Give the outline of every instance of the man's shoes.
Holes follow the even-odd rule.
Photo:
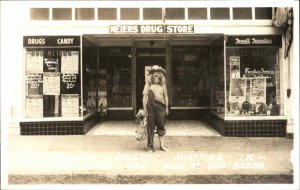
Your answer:
[[[167,152],[170,151],[168,149],[163,146],[160,146],[160,150]]]
[[[149,148],[147,150],[148,153],[153,153],[155,151],[153,149]]]

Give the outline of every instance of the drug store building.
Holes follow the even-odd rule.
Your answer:
[[[28,7],[28,22],[21,34],[23,42],[23,108],[19,123],[22,135],[47,135],[84,134],[101,120],[134,120],[136,112],[142,108],[142,93],[148,68],[152,65],[159,65],[166,69],[170,111],[169,119],[191,120],[203,120],[224,136],[286,136],[290,115],[289,92],[290,85],[291,53],[285,57],[285,37],[282,30],[271,25],[275,8],[267,7],[201,7],[197,5],[189,7],[153,7],[146,4],[145,7],[112,7],[91,6],[87,7]]]

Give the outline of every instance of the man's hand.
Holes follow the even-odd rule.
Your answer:
[[[148,116],[148,112],[147,109],[144,109],[144,112],[145,116]]]
[[[168,116],[169,112],[169,110],[170,109],[166,108],[166,116]]]

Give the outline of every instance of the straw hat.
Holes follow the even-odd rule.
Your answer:
[[[160,72],[165,75],[163,76],[166,76],[166,70],[163,68],[157,65],[153,65],[149,71],[149,74],[153,74],[155,72]]]

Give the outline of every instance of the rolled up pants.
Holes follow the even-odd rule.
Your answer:
[[[148,138],[148,142],[147,144],[148,148],[153,149],[154,147],[154,132],[156,126],[157,128],[157,134],[160,136],[164,136],[166,133],[165,125],[166,117],[166,106],[162,103],[154,99],[154,95],[152,91],[153,90],[149,90],[148,95],[147,109],[148,113],[148,121],[147,128]]]

